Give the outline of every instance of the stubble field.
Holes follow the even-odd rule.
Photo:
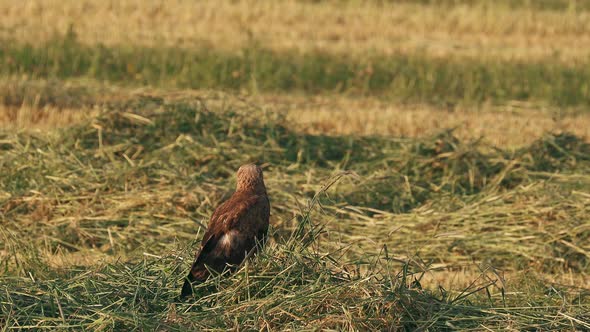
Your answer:
[[[366,1],[236,1],[202,2],[124,1],[114,3],[87,1],[0,1],[0,329],[115,330],[542,330],[588,331],[590,324],[590,7],[579,1]],[[233,192],[237,167],[248,162],[262,163],[271,202],[271,239],[265,249],[233,275],[213,279],[199,289],[197,298],[180,303],[176,297],[213,209]]]

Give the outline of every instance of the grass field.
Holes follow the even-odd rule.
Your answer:
[[[297,1],[145,2],[53,1],[0,1],[0,205],[0,329],[111,330],[385,330],[400,331],[477,330],[590,331],[590,46],[589,6],[583,1]],[[179,289],[212,211],[234,191],[236,169],[247,161],[262,164],[272,206],[270,240],[266,248],[234,274],[213,279],[199,288],[195,300],[178,302]]]

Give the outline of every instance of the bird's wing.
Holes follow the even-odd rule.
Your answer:
[[[212,216],[202,242],[202,248],[197,256],[192,268],[191,273],[196,280],[205,279],[209,274],[204,265],[206,265],[215,270],[221,272],[227,263],[234,264],[233,254],[228,255],[229,250],[239,252],[241,248],[226,248],[227,243],[221,240],[237,227],[241,219],[251,214],[254,206],[257,202],[260,196],[256,195],[245,196],[233,196],[217,208]]]

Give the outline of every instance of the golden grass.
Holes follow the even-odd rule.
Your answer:
[[[303,131],[314,134],[349,135],[382,135],[398,137],[419,137],[450,128],[456,128],[455,135],[465,139],[473,139],[483,137],[494,145],[506,147],[522,146],[529,144],[546,132],[561,132],[568,131],[585,138],[590,138],[590,116],[586,113],[558,115],[542,109],[513,107],[509,105],[500,107],[481,106],[477,109],[464,109],[448,110],[425,105],[401,105],[391,104],[373,99],[336,99],[317,100],[304,105],[291,105],[288,118]]]
[[[528,145],[547,132],[562,132],[567,131],[590,140],[590,115],[585,112],[560,114],[542,108],[524,104],[515,104],[495,107],[483,105],[473,109],[460,108],[452,110],[425,105],[407,105],[393,104],[374,98],[358,98],[339,96],[318,96],[312,97],[297,95],[274,94],[245,97],[244,101],[260,105],[268,110],[287,114],[287,119],[298,131],[313,134],[342,135],[380,135],[398,137],[422,137],[450,128],[456,128],[455,135],[463,139],[474,139],[482,137],[496,146],[505,147],[516,147]],[[125,100],[137,95],[146,95],[174,97],[194,95],[200,93],[196,91],[165,92],[161,90],[145,89],[134,91],[122,89],[117,92],[118,96],[106,95],[97,98],[97,106],[88,105],[78,108],[69,106],[47,105],[40,107],[24,104],[19,107],[0,105],[0,128],[26,130],[49,130],[63,128],[79,123],[95,116],[100,112],[100,103],[107,100]]]
[[[515,291],[518,287],[518,280],[523,279],[533,273],[537,279],[544,280],[549,283],[563,285],[567,287],[590,289],[590,276],[582,273],[573,272],[558,274],[543,273],[538,271],[504,271],[480,270],[473,266],[467,266],[460,269],[437,269],[427,270],[420,280],[422,287],[434,290],[437,290],[439,286],[451,291],[455,291],[467,288],[476,281],[496,281],[498,286],[507,285]],[[89,268],[95,267],[102,264],[113,263],[119,260],[129,259],[125,254],[120,252],[115,255],[106,254],[98,250],[82,249],[84,250],[73,252],[69,252],[62,250],[55,252],[47,250],[41,252],[40,257],[50,268],[57,269],[66,269],[75,266],[85,266]],[[148,252],[143,252],[145,257],[156,257],[158,256]],[[0,250],[0,258],[7,255]]]
[[[518,286],[517,282],[533,273],[538,279],[543,280],[549,283],[558,284],[576,288],[590,288],[590,276],[579,273],[574,273],[552,274],[529,271],[512,271],[508,272],[498,271],[500,275],[496,275],[491,271],[486,271],[487,273],[472,268],[455,271],[446,270],[434,271],[427,271],[421,281],[423,287],[434,289],[440,286],[448,290],[464,289],[470,286],[475,280],[482,280],[484,276],[490,281],[496,281],[498,285],[502,285],[502,281],[509,286],[509,291],[517,291]]]
[[[315,51],[361,56],[370,51],[383,54],[423,52],[437,57],[458,56],[529,60],[548,59],[568,62],[586,59],[590,54],[590,13],[585,11],[544,11],[528,7],[510,8],[506,5],[485,3],[444,7],[406,3],[365,3],[328,1],[319,3],[292,1],[267,1],[245,0],[196,1],[128,0],[117,2],[90,0],[42,1],[0,1],[0,36],[36,43],[48,39],[56,32],[64,33],[71,24],[81,41],[91,44],[102,43],[108,45],[135,44],[140,45],[184,47],[207,44],[214,48],[232,51],[251,45],[255,41],[264,47],[279,51],[296,51],[305,53]]]
[[[19,107],[15,107],[0,105],[0,128],[8,129],[27,130],[49,130],[67,127],[84,121],[98,114],[99,110],[92,108],[75,109],[71,108],[61,108],[47,105],[42,107],[37,107],[25,105]]]
[[[475,323],[456,328],[515,326],[569,327],[568,320],[587,326],[588,248],[586,219],[590,205],[587,147],[574,136],[549,136],[516,154],[506,150],[487,152],[489,145],[464,143],[448,135],[415,140],[357,139],[355,145],[347,145],[347,137],[312,137],[291,132],[292,127],[306,130],[302,110],[358,113],[358,124],[333,116],[325,123],[339,122],[342,131],[371,122],[372,133],[387,119],[404,112],[431,111],[431,116],[497,113],[495,119],[505,114],[490,106],[475,110],[441,110],[388,104],[381,100],[331,96],[309,98],[295,95],[238,96],[208,91],[167,91],[148,89],[97,90],[95,86],[61,86],[55,82],[27,82],[12,85],[12,92],[2,99],[17,112],[19,103],[25,114],[13,116],[27,129],[44,122],[42,109],[69,112],[109,109],[89,126],[59,133],[56,139],[40,135],[6,135],[0,143],[5,152],[0,211],[0,260],[8,273],[2,280],[1,302],[10,308],[15,326],[50,326],[51,318],[62,316],[62,322],[94,327],[97,310],[113,319],[109,326],[137,326],[161,312],[152,325],[161,324],[192,257],[192,249],[213,209],[234,186],[229,176],[239,159],[263,157],[270,166],[264,173],[273,205],[271,241],[252,263],[222,282],[214,307],[202,302],[209,295],[194,299],[205,311],[178,310],[175,317],[221,330],[235,320],[244,329],[244,315],[256,315],[247,322],[277,317],[277,330],[289,328],[273,310],[285,310],[304,322],[352,317],[358,321],[392,321],[390,311],[436,322],[435,331],[450,326],[438,317],[446,314],[455,324],[474,319]],[[533,108],[513,115],[551,118],[549,110]],[[381,111],[389,115],[361,123],[363,113]],[[60,305],[61,314],[41,306],[47,298]],[[411,281],[425,271],[420,284],[434,294],[416,289]],[[215,321],[225,313],[211,311],[218,307],[232,315],[227,321]],[[339,154],[333,157],[313,152],[324,147]],[[318,303],[350,311],[327,312]],[[358,312],[359,302],[376,310]],[[74,115],[62,123],[66,127],[76,122]],[[350,329],[376,330],[378,325],[355,328]],[[558,314],[566,315],[563,322],[555,323]],[[288,112],[288,120],[275,112]],[[136,308],[128,303],[145,303]],[[355,172],[337,172],[342,168]]]
[[[101,245],[78,245],[60,242],[66,246],[57,250],[40,247],[38,258],[52,269],[66,269],[76,265],[91,268],[128,259],[124,244],[139,233],[138,229],[148,226],[148,216],[167,220],[176,226],[194,224],[188,216],[196,216],[205,224],[215,201],[199,195],[211,195],[211,191],[203,188],[191,188],[192,193],[171,185],[161,186],[155,191],[148,189],[128,193],[118,192],[102,195],[99,204],[90,209],[86,201],[94,195],[77,198],[63,196],[61,201],[36,191],[13,202],[17,205],[22,204],[29,206],[29,213],[17,214],[15,221],[26,227],[37,224],[44,228],[53,225],[65,225],[64,233],[79,232],[79,236],[95,240],[97,236],[91,232],[107,233],[108,241]],[[313,216],[324,221],[328,241],[338,245],[357,243],[352,251],[376,253],[382,250],[383,243],[389,244],[395,252],[394,259],[400,262],[414,261],[411,252],[405,253],[411,242],[428,242],[435,246],[436,239],[447,235],[456,236],[469,231],[471,222],[491,216],[498,225],[509,228],[519,216],[527,225],[527,237],[540,229],[533,225],[547,223],[547,233],[557,220],[542,220],[543,216],[558,216],[563,219],[567,218],[568,212],[536,197],[524,197],[523,203],[514,198],[520,194],[541,189],[543,185],[539,183],[500,195],[488,197],[461,211],[449,212],[436,212],[430,205],[408,214],[393,214],[382,211],[371,219],[361,212],[361,207],[326,205],[322,214]],[[460,262],[463,255],[442,250],[442,254],[448,261],[434,262],[424,273],[420,280],[422,287],[437,291],[440,286],[453,293],[468,288],[474,283],[496,281],[496,285],[505,287],[507,292],[519,292],[519,281],[530,278],[577,289],[590,289],[590,275],[567,268],[551,273],[543,270],[542,264],[531,264],[526,270],[494,270],[482,264]],[[275,229],[290,227],[283,222],[292,215],[285,212],[306,204],[303,199],[289,200],[282,196],[274,203],[278,213],[272,218]],[[188,235],[170,227],[170,223],[156,226],[149,226],[152,231],[161,232],[161,236],[168,239]],[[119,220],[123,216],[136,221],[129,225],[129,230],[115,226],[103,228],[94,226],[94,222]],[[571,212],[582,214],[590,199],[588,193],[578,192],[580,199],[580,209],[573,208]],[[345,224],[332,220],[333,210],[348,211]],[[267,181],[274,189],[287,181],[285,177],[268,177]],[[157,258],[160,250],[147,246],[142,253],[144,257]],[[425,222],[430,225],[436,225],[438,236],[431,237],[430,232],[419,225]],[[495,245],[489,234],[482,232],[481,237],[491,248]],[[0,260],[8,259],[11,253],[0,249]],[[10,200],[10,193],[0,191],[0,198]],[[43,237],[48,242],[55,241],[54,234],[48,234]],[[172,208],[167,215],[154,212]],[[445,227],[457,228],[452,234],[446,231]],[[11,211],[16,206],[9,204],[4,208]],[[276,247],[275,241],[271,238],[269,246]],[[574,202],[563,204],[571,208]],[[72,252],[63,248],[76,248]],[[198,232],[190,236],[200,237]],[[453,225],[453,219],[460,222]],[[421,248],[424,253],[429,248]],[[276,189],[273,194],[280,195]],[[512,237],[519,236],[517,231]]]

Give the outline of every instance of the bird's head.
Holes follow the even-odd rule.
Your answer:
[[[254,164],[247,164],[240,167],[237,172],[237,191],[251,190],[257,193],[266,192],[266,190],[263,179],[263,175],[262,168]]]

